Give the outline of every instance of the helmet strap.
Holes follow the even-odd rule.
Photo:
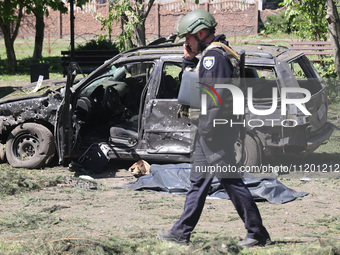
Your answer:
[[[198,34],[195,34],[193,35],[195,39],[198,43],[198,50],[201,51],[203,47],[205,41],[211,34],[210,30],[209,32],[203,39],[199,39],[197,35]]]

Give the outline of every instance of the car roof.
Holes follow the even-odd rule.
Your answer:
[[[250,45],[244,44],[246,45],[233,45],[231,46],[233,50],[239,53],[244,50],[246,54],[246,65],[256,66],[261,65],[270,66],[274,66],[278,60],[286,61],[292,59],[304,54],[295,51],[291,51],[286,47],[273,45],[253,44],[255,45],[248,44]],[[121,58],[117,61],[119,62],[130,59],[130,60],[134,58],[139,59],[170,59],[175,59],[180,60],[183,56],[183,43],[176,43],[178,44],[171,43],[171,44],[144,46],[137,48],[132,49],[122,53]]]

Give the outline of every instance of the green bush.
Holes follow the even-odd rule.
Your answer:
[[[320,75],[324,82],[326,87],[329,100],[330,103],[334,103],[339,101],[340,99],[340,88],[339,86],[340,82],[335,69],[335,65],[333,57],[329,56],[330,57],[324,57],[324,58],[323,62],[319,63],[315,63],[314,66]]]
[[[80,44],[76,46],[76,50],[108,50],[117,49],[117,47],[115,43],[108,39],[104,38],[100,38],[96,39],[92,39],[83,44]]]
[[[285,18],[285,11],[282,11],[281,13],[274,15],[269,15],[268,14],[267,19],[264,23],[264,31],[261,31],[266,34],[277,33],[285,33],[289,34],[291,31],[291,25],[289,21]]]
[[[324,57],[323,62],[319,63],[315,63],[313,64],[322,78],[325,79],[333,78],[337,78],[337,73],[335,69],[335,65],[334,61],[333,56],[328,56],[330,57]]]
[[[285,14],[285,11],[283,11],[278,14],[274,15],[269,15],[268,14],[267,19],[264,23],[264,27],[262,33],[268,34],[275,33],[279,33],[288,34],[295,33],[297,32],[295,28],[296,27],[295,23],[301,23],[302,21],[302,17],[296,17],[293,22],[289,21]]]

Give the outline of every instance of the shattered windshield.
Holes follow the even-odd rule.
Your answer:
[[[118,67],[118,68],[114,65],[110,65],[103,69],[99,72],[98,72],[96,76],[92,77],[92,80],[95,80],[102,76],[112,76],[113,78],[113,80],[117,80],[124,72],[124,68],[122,67]],[[86,77],[75,83],[72,86],[75,91],[83,82],[87,77]]]

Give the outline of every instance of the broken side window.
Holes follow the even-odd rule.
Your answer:
[[[177,99],[180,85],[180,79],[182,71],[182,67],[181,63],[175,62],[165,62],[162,69],[162,75],[160,84],[158,90],[157,94],[157,98],[170,99]]]

